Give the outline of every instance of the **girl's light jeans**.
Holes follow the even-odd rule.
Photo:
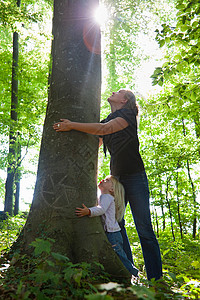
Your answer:
[[[123,241],[122,236],[120,231],[116,231],[118,232],[106,232],[107,237],[112,246],[114,250],[117,254],[124,265],[131,274],[137,277],[138,275],[138,270],[131,262],[127,257],[127,256],[123,248]]]

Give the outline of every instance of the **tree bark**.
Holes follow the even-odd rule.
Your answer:
[[[97,191],[96,192],[97,173],[98,137],[89,135],[76,131],[57,133],[52,128],[53,124],[63,118],[81,122],[99,122],[100,102],[101,69],[100,44],[100,33],[99,29],[92,19],[93,8],[99,3],[95,0],[80,1],[55,0],[54,5],[52,55],[52,72],[50,78],[49,96],[40,153],[36,183],[32,205],[26,224],[18,241],[23,245],[23,251],[28,251],[29,245],[36,237],[46,236],[55,239],[53,251],[61,253],[69,257],[74,263],[83,261],[90,262],[95,261],[103,264],[106,271],[118,277],[130,277],[130,275],[114,252],[105,234],[99,217],[92,218],[88,217],[78,218],[75,214],[76,207],[81,207],[83,202],[88,207],[96,205]]]
[[[160,201],[162,216],[162,223],[163,231],[165,231],[165,218],[164,207],[162,191],[162,182],[161,177],[162,176],[158,175],[159,181],[159,186],[160,188],[159,193],[160,197]]]
[[[19,215],[19,206],[20,188],[20,184],[21,174],[20,170],[21,158],[21,145],[19,141],[19,133],[17,136],[17,147],[16,164],[15,181],[15,187],[14,200],[15,198],[14,207],[14,215],[15,217],[18,213]]]
[[[169,211],[169,213],[171,224],[171,229],[174,242],[175,240],[175,236],[174,232],[173,221],[171,207],[170,202],[168,197],[169,185],[170,178],[167,177],[166,188],[166,195],[165,200],[166,200]]]
[[[196,238],[197,226],[197,208],[196,191],[195,186],[193,181],[192,178],[190,170],[190,163],[188,159],[186,160],[187,164],[188,178],[191,186],[192,192],[193,202],[194,207],[193,222],[193,236],[194,240]],[[184,136],[186,136],[185,123],[183,118],[182,117],[183,131]],[[196,126],[196,133],[197,137],[199,137],[199,131],[197,129],[200,126]],[[197,125],[197,123],[194,124]],[[199,125],[199,122],[198,123]]]
[[[8,160],[7,177],[5,185],[5,199],[4,212],[6,212],[10,215],[14,214],[13,213],[13,207],[14,187],[14,183],[16,164],[16,142],[17,144],[16,136],[15,123],[17,122],[18,116],[17,110],[18,102],[18,60],[19,50],[18,39],[19,37],[17,32],[13,32],[13,55],[12,72],[12,76],[11,99],[11,119],[9,139],[9,149]],[[20,0],[16,0],[18,8],[20,5]]]
[[[176,186],[177,202],[177,210],[179,225],[181,239],[183,239],[183,232],[182,225],[181,216],[180,207],[179,192],[179,184],[178,171],[178,167],[179,163],[177,166],[176,181]]]

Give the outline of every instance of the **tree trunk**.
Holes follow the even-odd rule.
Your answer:
[[[196,238],[197,226],[197,204],[195,188],[190,172],[190,167],[189,160],[187,160],[187,168],[189,181],[191,185],[192,190],[193,202],[194,207],[193,220],[193,236],[194,240]]]
[[[166,187],[166,196],[165,200],[166,200],[169,211],[170,220],[171,224],[171,227],[173,239],[175,242],[175,237],[173,225],[173,221],[171,207],[170,202],[168,196],[169,184],[169,180],[171,179],[167,178]]]
[[[17,121],[18,115],[17,117],[18,95],[18,60],[19,47],[18,44],[18,33],[14,31],[13,36],[13,53],[12,76],[12,84],[11,91],[12,89],[11,98],[11,122],[10,126],[9,145],[8,164],[7,173],[7,177],[5,187],[5,199],[4,212],[8,212],[10,216],[11,215],[13,214],[13,206],[14,186],[14,182],[16,162],[16,142],[17,144],[16,137],[15,122]],[[17,5],[19,8],[20,4],[20,0],[17,0]]]
[[[19,205],[20,187],[20,180],[21,176],[20,172],[21,156],[21,146],[19,140],[19,135],[18,133],[17,143],[16,160],[16,164],[15,181],[15,189],[14,200],[15,198],[14,207],[14,216],[16,216],[19,212]]]
[[[164,206],[163,201],[162,188],[162,184],[161,177],[162,176],[158,175],[159,181],[159,186],[160,188],[159,193],[160,197],[160,201],[162,216],[162,228],[164,232],[165,230],[165,225],[166,227],[165,223],[165,219]]]
[[[192,194],[194,206],[193,223],[193,236],[194,240],[196,238],[197,226],[197,207],[196,192],[194,184],[192,178],[190,170],[190,164],[188,158],[187,161],[187,168],[189,181],[191,185],[192,190]],[[196,133],[197,137],[199,138],[200,135],[199,134],[200,130],[198,130],[199,128],[199,124],[198,126],[196,125],[200,123],[198,122],[199,123],[195,123]],[[185,123],[183,118],[182,117],[183,131],[184,136],[186,136]],[[198,119],[199,121],[199,118]]]
[[[159,237],[159,224],[157,212],[155,208],[154,207],[155,212],[155,216],[156,226],[156,231],[155,229],[156,233],[158,239]]]
[[[36,237],[47,236],[55,240],[53,251],[61,253],[69,257],[74,263],[83,261],[90,262],[95,261],[103,264],[106,271],[119,277],[130,277],[130,276],[108,242],[99,217],[92,218],[88,217],[78,218],[75,214],[76,207],[81,207],[83,202],[88,208],[96,204],[97,193],[96,191],[97,171],[98,137],[89,135],[76,131],[57,133],[52,128],[53,124],[61,118],[67,118],[74,121],[87,122],[99,122],[100,102],[101,69],[100,44],[100,34],[99,29],[92,19],[92,12],[98,1],[93,0],[81,1],[74,1],[60,0],[54,2],[52,57],[52,72],[50,80],[49,97],[40,153],[37,177],[33,200],[27,222],[18,241],[22,242],[24,251],[28,251],[28,246]]]
[[[181,239],[183,239],[183,233],[182,224],[181,217],[180,208],[179,193],[179,186],[178,171],[178,164],[177,166],[176,181],[176,186],[177,202],[177,212],[178,216],[179,226],[180,231]]]

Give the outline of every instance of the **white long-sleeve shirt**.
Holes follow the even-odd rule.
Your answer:
[[[89,208],[91,212],[90,218],[91,217],[100,216],[102,216],[104,226],[104,230],[108,232],[114,232],[119,231],[121,230],[117,221],[116,222],[115,213],[115,203],[114,198],[112,195],[108,194],[101,194],[98,200],[98,205],[94,207]]]

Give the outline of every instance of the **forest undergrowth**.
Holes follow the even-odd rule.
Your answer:
[[[49,239],[36,239],[30,246],[34,249],[32,257],[24,255],[15,254],[11,260],[5,258],[10,249],[20,232],[26,220],[25,216],[19,215],[0,222],[0,249],[1,253],[0,282],[0,299],[4,300],[17,299],[35,299],[39,300],[58,299],[85,299],[92,300],[103,299],[107,300],[118,299],[200,299],[200,257],[199,238],[194,239],[189,235],[185,235],[182,240],[176,233],[176,238],[174,242],[170,232],[170,228],[166,228],[158,237],[161,250],[163,263],[163,280],[160,282],[150,282],[146,280],[143,258],[139,241],[128,211],[126,216],[127,230],[132,248],[135,264],[140,269],[140,281],[135,283],[125,282],[120,282],[112,278],[104,272],[103,267],[99,264],[92,264],[84,263],[74,264],[66,257],[58,253],[53,252],[52,247],[55,240]]]

